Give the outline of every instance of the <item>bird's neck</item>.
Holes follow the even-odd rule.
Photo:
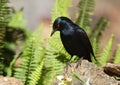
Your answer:
[[[59,32],[63,35],[68,36],[69,36],[73,34],[74,32],[73,28],[68,27],[66,28],[65,28]]]

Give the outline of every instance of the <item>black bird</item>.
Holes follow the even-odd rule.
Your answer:
[[[94,56],[95,60],[96,60],[92,47],[92,46],[88,37],[85,31],[80,27],[71,21],[69,18],[65,17],[59,17],[54,21],[53,26],[53,30],[51,34],[51,37],[56,31],[60,31],[60,35],[61,39],[62,42],[64,47],[66,50],[71,56],[72,59],[72,56],[76,55],[77,56],[80,58],[86,59],[91,62],[91,58],[90,55],[92,54]]]

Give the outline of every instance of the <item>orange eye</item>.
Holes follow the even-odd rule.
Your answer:
[[[58,29],[60,26],[60,24],[57,24]]]

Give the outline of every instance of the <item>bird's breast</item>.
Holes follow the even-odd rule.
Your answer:
[[[86,50],[85,49],[80,41],[80,38],[79,40],[75,33],[74,32],[71,36],[71,34],[65,35],[61,33],[60,36],[61,34],[61,40],[63,44],[63,45],[68,53],[72,55],[83,55],[82,52]]]
[[[60,33],[61,38],[62,42],[70,43],[72,39],[72,37],[73,37],[71,33],[66,33],[68,32],[64,33]]]
[[[65,46],[66,51],[72,55],[74,54],[78,47],[74,44],[76,44],[74,40],[74,37],[70,35],[65,35],[61,34],[61,40],[63,44],[64,48]]]

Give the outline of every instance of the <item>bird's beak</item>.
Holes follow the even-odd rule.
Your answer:
[[[52,36],[55,32],[57,30],[54,30],[52,31],[50,36]]]

